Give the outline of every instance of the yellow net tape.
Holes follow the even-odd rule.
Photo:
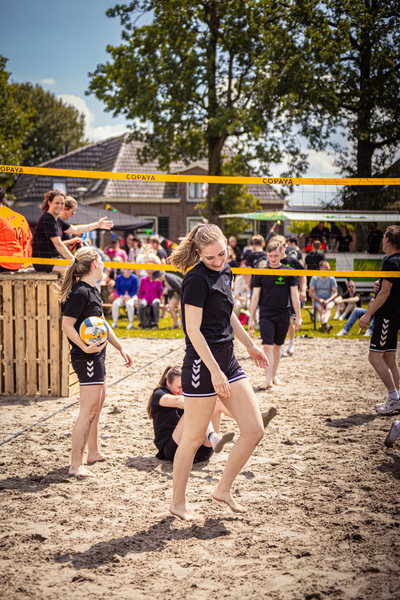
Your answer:
[[[365,186],[400,185],[400,178],[300,178],[268,177],[231,177],[170,174],[121,173],[98,171],[66,169],[4,165],[0,165],[0,173],[22,175],[20,174],[43,175],[55,177],[67,177],[101,179],[110,179],[132,181],[178,182],[220,183],[229,184],[286,185],[331,185],[342,186],[346,185]]]

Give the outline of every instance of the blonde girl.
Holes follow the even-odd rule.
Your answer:
[[[105,357],[107,341],[103,343],[99,342],[88,346],[83,342],[78,333],[81,323],[88,317],[104,317],[100,295],[95,285],[102,277],[104,265],[99,255],[93,248],[83,248],[78,250],[62,278],[60,288],[60,300],[63,306],[62,330],[66,334],[71,345],[71,361],[80,383],[80,407],[79,414],[72,431],[72,447],[71,464],[68,474],[86,477],[94,475],[83,465],[83,455],[87,444],[88,451],[87,463],[106,460],[106,456],[100,452],[98,445],[98,427],[100,412],[105,399]],[[133,360],[131,356],[124,348],[110,328],[108,341],[119,351],[127,367],[132,366]]]
[[[185,420],[182,438],[175,455],[173,474],[173,496],[170,508],[171,513],[185,520],[193,520],[196,516],[186,500],[186,488],[194,456],[201,444],[212,416],[218,395],[239,426],[240,435],[229,455],[223,474],[212,495],[215,500],[224,502],[235,512],[242,513],[247,510],[232,497],[231,488],[236,477],[247,461],[264,434],[263,420],[252,387],[236,359],[233,350],[234,333],[243,344],[258,367],[266,368],[268,362],[264,352],[256,347],[233,312],[233,301],[231,288],[232,274],[230,267],[226,264],[227,242],[222,232],[215,224],[198,225],[184,238],[171,256],[171,265],[186,274],[183,281],[181,298],[183,326],[186,336],[186,351],[182,371],[182,385],[185,407]]]

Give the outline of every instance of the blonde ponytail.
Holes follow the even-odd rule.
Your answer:
[[[93,262],[99,258],[98,252],[91,248],[81,248],[76,253],[75,257],[70,262],[65,272],[62,277],[60,285],[58,290],[60,302],[65,302],[72,288],[78,279],[89,273]]]
[[[170,263],[180,271],[185,274],[188,269],[199,261],[200,257],[198,251],[203,247],[216,242],[220,239],[227,240],[218,225],[210,224],[200,224],[193,228],[187,236],[183,238],[180,238],[180,244],[173,252],[170,259]]]

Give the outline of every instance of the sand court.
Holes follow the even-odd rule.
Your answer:
[[[294,355],[281,360],[280,378],[285,385],[256,393],[263,411],[276,404],[279,413],[268,426],[266,434],[234,485],[234,497],[249,508],[245,515],[231,513],[228,507],[212,500],[211,493],[223,470],[230,444],[208,462],[193,465],[187,496],[200,518],[187,524],[167,513],[172,491],[172,464],[155,459],[152,425],[144,407],[165,366],[183,362],[183,340],[126,339],[124,343],[135,359],[132,371],[146,365],[140,372],[109,388],[100,420],[101,451],[110,456],[108,461],[88,466],[98,477],[83,480],[67,476],[72,429],[79,407],[73,406],[0,447],[1,532],[0,537],[0,595],[6,599],[111,598],[125,599],[208,598],[216,594],[222,598],[270,598],[281,600],[340,598],[395,600],[399,595],[400,467],[400,445],[387,450],[383,442],[395,416],[377,416],[373,404],[385,398],[385,390],[367,361],[368,340],[298,339]],[[70,403],[69,399],[0,398],[0,442]],[[115,349],[107,348],[107,385],[116,382],[127,374]],[[256,389],[264,376],[236,343],[237,356]],[[238,428],[223,416],[221,431]],[[172,354],[148,365],[172,348]]]

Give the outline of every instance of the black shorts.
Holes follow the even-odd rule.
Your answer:
[[[375,317],[373,331],[370,344],[370,351],[379,352],[383,352],[396,351],[397,347],[397,335],[400,328],[400,322],[388,317],[377,315]]]
[[[167,460],[173,462],[176,451],[178,446],[171,435],[171,438],[163,447],[161,451],[160,450],[156,457],[162,460]],[[213,448],[202,445],[197,451],[193,463],[196,463],[208,460],[212,456],[213,452]]]
[[[93,385],[102,385],[106,377],[105,364],[105,349],[98,354],[92,354],[83,359],[80,358],[76,359],[71,356],[71,363],[78,377],[80,385],[84,386]]]
[[[185,356],[182,369],[182,390],[184,396],[193,397],[201,397],[217,395],[214,389],[211,379],[211,375],[208,369],[199,357],[196,352],[188,350]],[[214,345],[211,349],[213,355],[221,370],[227,376],[229,383],[246,377],[234,354],[233,341]]]
[[[266,345],[281,345],[284,343],[288,330],[290,322],[290,311],[288,310],[277,315],[269,317],[264,317],[260,316],[260,334],[262,339],[262,343]]]
[[[37,264],[33,263],[34,268],[36,272],[52,272],[53,268],[54,265],[48,264]]]

